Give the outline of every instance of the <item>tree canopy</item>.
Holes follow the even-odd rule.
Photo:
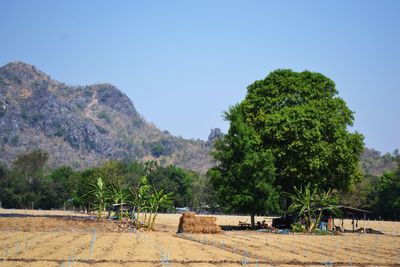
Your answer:
[[[222,201],[238,194],[247,199],[246,195],[251,195],[255,198],[260,197],[247,189],[254,190],[258,184],[258,180],[262,179],[269,186],[268,193],[264,192],[263,196],[269,198],[273,191],[280,190],[287,192],[293,192],[294,186],[300,187],[309,183],[326,190],[330,188],[346,190],[353,181],[357,181],[360,176],[358,162],[363,149],[363,136],[357,132],[352,133],[347,130],[354,120],[353,113],[346,105],[345,101],[339,97],[333,81],[321,74],[307,71],[301,72],[295,72],[291,70],[277,70],[272,72],[264,79],[255,82],[248,87],[245,99],[226,113],[226,118],[230,123],[228,134],[221,140],[217,142],[213,155],[218,165],[209,172]],[[233,189],[232,185],[236,185],[238,189]],[[270,209],[276,206],[268,204]]]

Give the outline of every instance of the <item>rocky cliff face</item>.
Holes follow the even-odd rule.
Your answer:
[[[50,156],[50,165],[55,166],[66,164],[79,168],[93,166],[110,159],[129,159],[141,160],[156,159],[162,164],[174,164],[204,173],[210,166],[210,159],[211,141],[189,140],[173,136],[165,131],[161,131],[151,124],[145,121],[136,110],[128,97],[111,84],[72,87],[53,80],[49,76],[38,70],[33,66],[19,62],[12,62],[0,68],[0,136],[1,152],[0,161],[10,164],[16,155],[34,148],[40,148],[48,152]],[[212,139],[220,133],[213,130]]]

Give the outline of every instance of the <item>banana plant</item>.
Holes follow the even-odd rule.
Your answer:
[[[102,218],[102,214],[106,206],[107,200],[107,189],[101,177],[99,177],[95,183],[88,183],[89,189],[88,193],[83,196],[85,197],[89,197],[93,198],[93,205],[94,209],[98,211],[97,216],[98,219]]]
[[[136,213],[136,217],[138,224],[139,227],[140,225],[140,219],[141,213],[145,212],[144,213],[144,216],[143,223],[146,224],[147,211],[149,210],[148,204],[150,196],[150,187],[148,184],[148,180],[146,176],[143,176],[139,182],[139,187],[137,191],[131,190],[130,191],[132,199],[131,202],[135,208]]]
[[[107,199],[113,204],[118,204],[119,206],[119,210],[118,217],[121,221],[124,215],[123,211],[124,205],[126,205],[130,199],[131,196],[129,188],[127,187],[122,186],[120,183],[110,182],[107,187]]]
[[[150,211],[150,215],[147,223],[149,228],[153,230],[154,230],[155,222],[159,208],[167,208],[172,207],[172,193],[165,193],[162,189],[158,192],[154,187],[153,189],[154,193],[152,194],[148,200],[148,206]]]
[[[309,233],[314,232],[320,221],[323,211],[329,211],[337,214],[338,210],[337,206],[338,200],[337,196],[333,195],[331,189],[325,192],[319,190],[315,186],[312,190],[310,184],[309,184],[303,188],[298,189],[297,187],[294,187],[294,194],[286,194],[291,199],[292,203],[288,209],[288,213],[297,212],[300,220],[303,219],[305,220],[306,228]]]

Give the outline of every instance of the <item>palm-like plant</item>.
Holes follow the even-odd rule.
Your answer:
[[[104,211],[107,201],[107,190],[105,185],[101,177],[99,177],[95,183],[89,183],[88,185],[90,189],[89,189],[88,193],[83,196],[86,197],[92,197],[94,201],[93,204],[94,209],[98,211],[97,217],[100,218],[102,217],[102,212]]]
[[[166,193],[162,190],[158,191],[154,188],[151,188],[149,184],[146,176],[141,178],[139,183],[139,187],[137,191],[131,190],[132,202],[136,210],[138,227],[142,226],[138,224],[142,221],[140,219],[141,213],[144,213],[142,222],[144,226],[154,230],[154,228],[158,210],[162,208],[167,208],[172,206],[172,199],[171,197],[172,193]]]
[[[131,190],[130,191],[132,199],[132,203],[134,206],[137,214],[136,218],[138,221],[139,224],[140,222],[140,215],[143,211],[145,213],[143,223],[147,222],[146,221],[148,207],[148,203],[150,196],[150,187],[148,184],[148,180],[146,176],[143,176],[139,182],[139,187],[137,191]]]
[[[287,194],[292,202],[288,209],[288,213],[297,212],[300,220],[304,218],[306,226],[308,232],[313,232],[316,228],[320,220],[324,210],[334,213],[338,213],[337,203],[338,205],[338,197],[332,194],[332,190],[330,188],[327,192],[322,191],[320,192],[317,187],[311,188],[310,184],[309,184],[303,188],[298,189],[297,187],[294,187],[294,194]]]
[[[155,222],[158,210],[161,208],[167,208],[172,206],[172,193],[164,193],[162,189],[158,192],[155,188],[153,193],[148,200],[148,207],[150,211],[150,215],[147,223],[149,228],[153,230],[154,230]]]
[[[124,215],[123,212],[123,208],[126,203],[130,200],[131,195],[128,187],[123,187],[120,183],[116,183],[110,182],[107,187],[107,199],[110,203],[119,205],[119,212],[118,217],[121,221]]]

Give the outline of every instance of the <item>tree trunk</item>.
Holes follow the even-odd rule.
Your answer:
[[[254,229],[255,225],[255,215],[253,212],[251,215],[251,227],[253,227]]]

